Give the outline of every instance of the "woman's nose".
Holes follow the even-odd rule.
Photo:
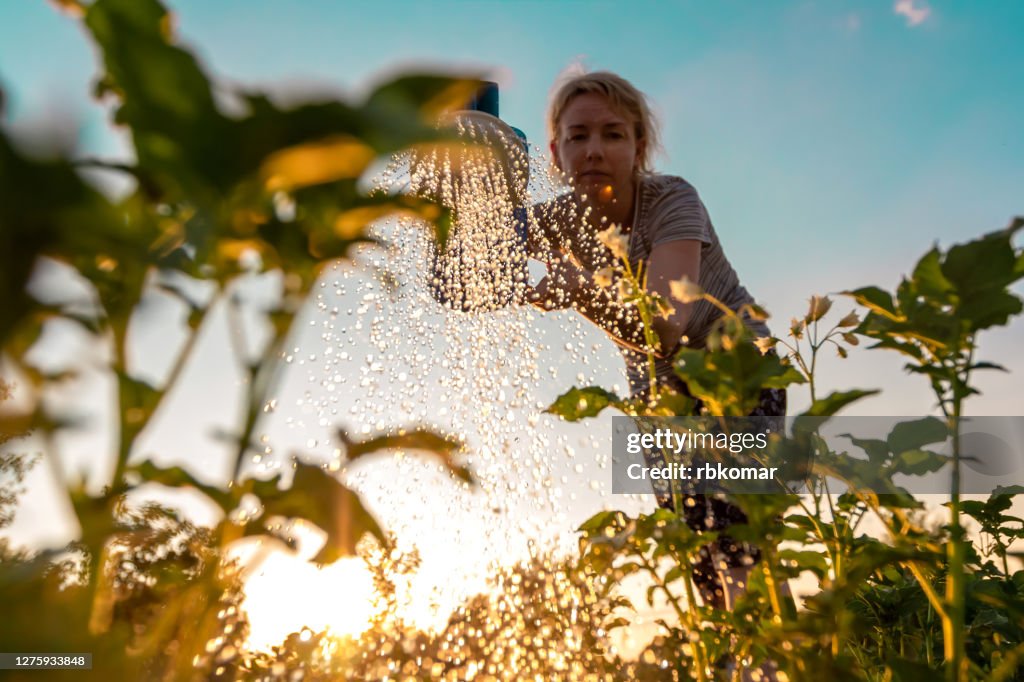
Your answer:
[[[603,149],[600,140],[591,139],[588,143],[586,149],[586,155],[588,159],[595,159],[603,157]]]

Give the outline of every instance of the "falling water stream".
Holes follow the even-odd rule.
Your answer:
[[[558,395],[575,385],[625,386],[621,364],[609,340],[573,312],[541,313],[523,302],[528,281],[542,274],[534,265],[528,273],[522,233],[516,234],[517,208],[536,204],[564,190],[539,158],[530,159],[500,121],[470,116],[457,121],[463,143],[398,157],[376,181],[377,191],[402,191],[431,197],[454,209],[455,221],[446,250],[438,253],[429,226],[413,217],[389,218],[371,226],[378,245],[360,250],[353,261],[334,265],[321,277],[298,344],[289,355],[294,366],[279,403],[294,395],[297,415],[285,419],[291,434],[304,433],[304,449],[315,453],[359,495],[402,552],[416,551],[422,561],[404,583],[402,616],[422,629],[438,628],[466,598],[492,590],[512,564],[577,552],[576,526],[601,508],[639,509],[650,502],[610,495],[610,427],[599,419],[570,425],[542,412]],[[330,434],[334,427],[343,426],[354,438],[422,425],[460,439],[466,446],[459,456],[474,474],[475,486],[465,485],[429,456],[411,451],[385,453],[350,463]],[[247,589],[255,634],[259,629],[261,588],[258,575]],[[347,610],[366,595],[345,594],[352,567],[333,608]],[[281,632],[272,628],[262,635],[265,645]],[[494,618],[508,620],[514,614],[495,611]],[[341,628],[358,635],[359,622]]]

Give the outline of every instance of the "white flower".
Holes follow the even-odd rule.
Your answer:
[[[848,315],[841,319],[837,325],[840,328],[853,327],[857,326],[860,322],[858,315],[855,311],[851,311]]]
[[[628,237],[622,234],[618,225],[614,224],[608,228],[597,233],[597,237],[598,241],[607,247],[615,257],[621,260],[627,260],[628,256],[629,242]]]
[[[832,304],[831,300],[826,296],[821,296],[813,295],[810,300],[809,309],[805,319],[808,323],[819,320],[826,315]]]
[[[778,343],[778,339],[771,337],[759,337],[753,342],[763,355],[766,354]]]
[[[670,281],[670,290],[672,297],[685,304],[700,300],[703,296],[704,292],[700,286],[693,282],[685,275],[681,279]]]
[[[613,274],[613,268],[609,267],[605,267],[598,270],[593,273],[593,279],[594,283],[603,288],[611,287]]]

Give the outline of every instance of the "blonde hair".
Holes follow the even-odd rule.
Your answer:
[[[634,130],[637,140],[643,142],[638,160],[639,173],[648,174],[653,173],[652,158],[661,149],[659,127],[646,96],[626,79],[609,71],[582,73],[571,71],[553,90],[547,118],[549,140],[557,141],[560,120],[567,106],[577,96],[590,93],[602,95],[607,99],[611,107],[634,122]]]

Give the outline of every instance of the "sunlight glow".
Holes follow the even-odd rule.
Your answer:
[[[283,642],[289,634],[308,628],[315,632],[327,631],[334,635],[357,637],[366,630],[375,611],[373,579],[362,559],[354,557],[342,559],[331,565],[320,568],[296,555],[275,551],[267,555],[258,568],[246,582],[243,606],[250,619],[249,649],[266,650]]]

